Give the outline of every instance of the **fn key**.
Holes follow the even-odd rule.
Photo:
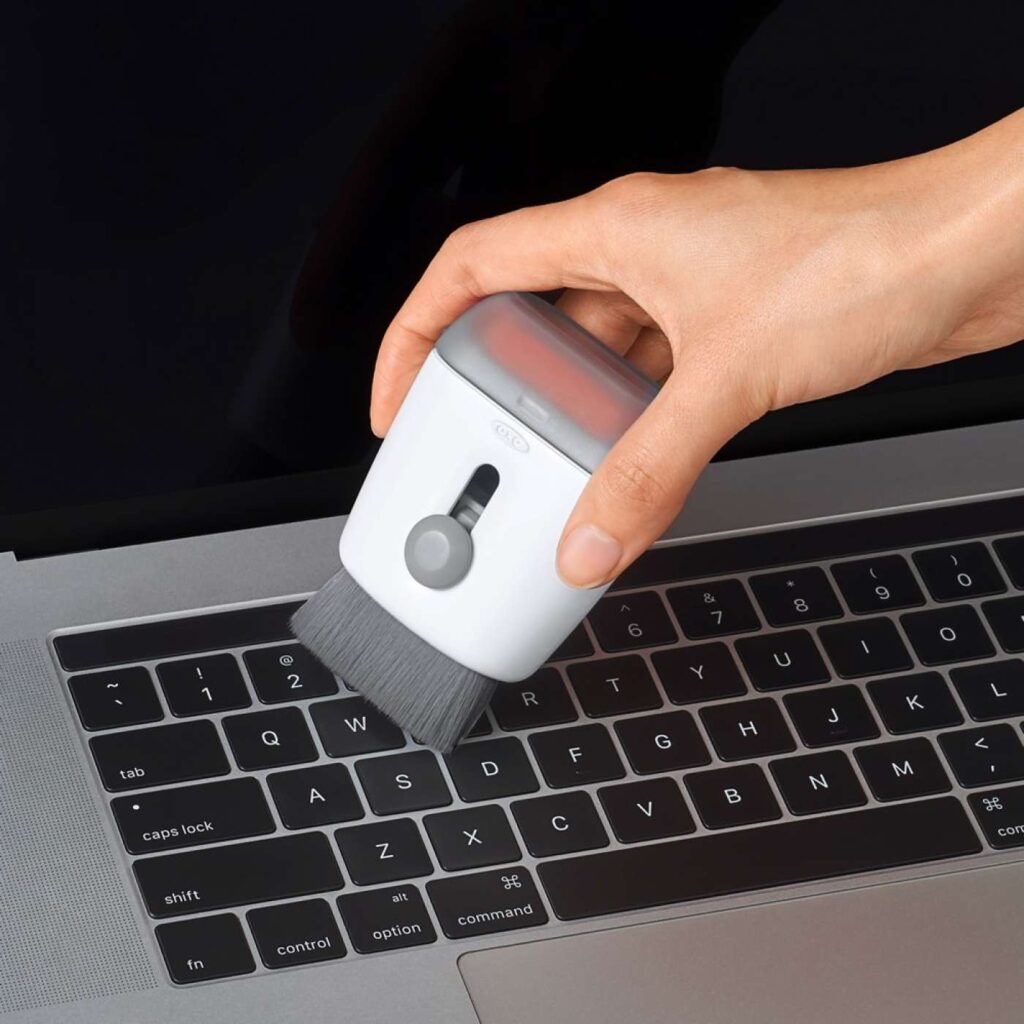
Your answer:
[[[255,964],[238,919],[232,914],[223,914],[177,923],[160,925],[155,930],[172,980],[180,985],[254,972]]]

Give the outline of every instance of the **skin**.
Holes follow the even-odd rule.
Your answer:
[[[964,140],[906,159],[858,168],[767,172],[715,168],[686,175],[632,174],[565,202],[522,209],[455,230],[440,249],[387,330],[378,356],[371,405],[371,427],[383,437],[415,375],[443,329],[478,299],[498,291],[566,289],[559,304],[571,316],[664,385],[658,397],[598,468],[567,523],[558,551],[558,572],[571,586],[594,587],[615,577],[651,544],[676,517],[701,470],[731,436],[770,410],[852,389],[894,370],[925,366],[1012,343],[1024,336],[1024,115],[1024,109]]]

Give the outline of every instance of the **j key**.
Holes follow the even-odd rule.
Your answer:
[[[814,814],[845,809],[865,805],[867,798],[845,754],[840,751],[827,751],[819,753],[786,758],[770,762],[770,768],[787,806],[792,813],[797,815]]]
[[[332,673],[299,644],[287,644],[268,648],[246,651],[243,656],[248,672],[260,701],[267,704],[333,695],[338,692],[338,685]]]
[[[213,724],[208,721],[197,721],[101,735],[90,740],[90,746],[105,788],[112,792],[157,786],[227,774],[229,765]]]
[[[894,623],[888,618],[871,618],[833,625],[820,627],[818,631],[819,637],[836,672],[841,678],[853,678],[908,670],[913,667],[913,663]]]
[[[502,683],[497,688],[490,707],[499,727],[506,732],[576,721],[578,715],[557,669],[547,667],[540,670],[528,679],[519,683]]]
[[[771,820],[781,817],[781,811],[761,768],[753,763],[725,768],[692,773],[684,777],[684,781],[699,815],[706,826],[713,829],[726,828]]]
[[[616,652],[675,643],[678,638],[661,598],[657,593],[648,591],[618,595],[602,598],[590,613],[589,620],[599,643],[605,651]]]
[[[346,757],[402,747],[406,743],[402,731],[384,715],[361,697],[326,701],[310,705],[310,711],[315,727],[326,752],[331,757]]]
[[[727,761],[738,760],[788,752],[795,749],[795,744],[777,703],[771,697],[701,708],[700,716],[720,758]]]
[[[982,603],[982,609],[998,641],[1004,650],[1011,652],[1024,651],[1024,597],[1011,597]]]
[[[444,756],[449,772],[461,798],[468,803],[533,792],[540,787],[523,746],[518,739],[509,737],[478,742],[461,746]]]
[[[232,913],[158,926],[155,932],[172,980],[180,985],[254,972],[255,964],[239,921]]]
[[[647,665],[639,655],[628,655],[622,657],[590,661],[569,666],[568,675],[585,714],[593,718],[654,709],[662,706],[662,701]]]
[[[882,801],[899,800],[945,792],[951,790],[951,784],[931,744],[924,737],[868,746],[855,749],[855,755],[862,771],[875,797]]]
[[[350,876],[357,885],[370,885],[432,874],[434,869],[425,846],[415,823],[409,819],[391,819],[337,830],[335,837]]]
[[[403,813],[448,805],[453,801],[434,754],[424,749],[411,752],[362,760],[355,764],[362,789],[373,812],[379,815]]]
[[[347,768],[340,764],[326,764],[292,771],[275,773],[267,776],[267,782],[283,825],[289,829],[299,829],[360,819],[364,816],[363,808]]]
[[[251,700],[236,659],[231,654],[218,654],[204,657],[165,662],[157,666],[156,671],[172,714],[181,717],[245,708],[251,705]]]
[[[573,791],[538,798],[512,802],[511,808],[528,851],[535,857],[544,857],[581,851],[608,846],[608,838],[589,794],[583,791]]]
[[[156,918],[196,913],[233,906],[273,901],[342,888],[343,881],[337,862],[326,837],[320,831],[189,851],[136,860],[133,866],[148,912]]]
[[[644,842],[693,832],[696,827],[676,782],[666,777],[604,787],[597,791],[616,838],[623,843]]]
[[[68,684],[83,726],[86,730],[97,730],[157,721],[163,718],[163,712],[148,671],[141,666],[70,677]]]
[[[712,582],[673,588],[667,592],[668,599],[684,633],[691,640],[750,631],[760,628],[761,623],[747,594],[739,580],[728,579]]]
[[[905,560],[900,555],[887,555],[836,564],[831,567],[832,573],[847,604],[855,614],[869,614],[918,606],[924,603],[925,597]]]
[[[608,732],[602,725],[591,724],[533,734],[529,738],[534,755],[549,786],[556,789],[618,779],[625,775],[625,771]]]
[[[329,905],[322,898],[250,910],[246,915],[262,961],[267,968],[275,969],[341,958],[346,952],[342,938]]]
[[[554,662],[584,658],[594,654],[593,646],[582,622],[557,649],[550,657],[549,661]]]
[[[143,854],[270,833],[276,829],[258,781],[252,777],[192,786],[188,786],[117,798],[111,802],[111,807],[126,848],[130,853]]]
[[[830,675],[809,632],[805,630],[793,630],[737,640],[736,648],[755,687],[760,690],[767,691],[790,687],[810,685],[829,681]]]
[[[998,849],[1003,849],[1024,846],[1024,786],[1019,786],[971,794],[968,799],[972,809],[981,826],[990,845]]]
[[[435,880],[427,882],[426,889],[445,936],[455,939],[520,929],[547,923],[548,918],[531,876],[525,868],[518,866]]]
[[[236,762],[242,770],[255,770],[309,762],[317,759],[318,754],[302,713],[298,708],[291,707],[224,717],[222,724]]]
[[[423,823],[442,868],[453,871],[484,867],[519,860],[521,852],[503,809],[496,805],[484,805],[455,811],[425,815]]]
[[[967,543],[915,552],[913,558],[929,592],[936,601],[952,601],[1004,592],[1006,587],[1001,575],[986,547],[980,542]]]
[[[803,744],[809,747],[818,747],[874,739],[880,735],[878,727],[859,688],[853,685],[824,688],[785,696],[784,703]]]
[[[998,556],[1016,588],[1024,590],[1024,535],[996,540],[994,546]]]
[[[970,715],[976,722],[1024,715],[1024,660],[1013,659],[951,669],[950,677]]]
[[[988,726],[943,734],[939,736],[939,743],[960,784],[966,788],[1024,780],[1024,748],[1016,731],[1008,724],[994,724]]]
[[[870,695],[888,731],[894,734],[902,734],[960,725],[963,719],[958,707],[941,675],[936,672],[925,672],[868,683]]]
[[[842,609],[824,571],[816,566],[751,577],[749,583],[765,617],[772,626],[781,627],[842,617]]]
[[[668,697],[673,703],[682,704],[727,698],[742,695],[748,691],[746,685],[727,646],[719,641],[705,644],[691,645],[653,653],[651,659]]]
[[[338,897],[338,907],[354,949],[365,954],[426,944],[436,941],[436,933],[418,889],[411,884],[351,893]]]
[[[981,846],[961,804],[954,797],[799,819],[737,832],[722,833],[548,861],[537,869],[554,911],[560,919],[571,920],[696,900],[979,853]]]
[[[633,769],[637,774],[659,773],[700,766],[710,763],[710,755],[690,713],[680,710],[661,714],[636,717],[616,722],[614,727],[620,742]]]
[[[901,622],[920,661],[929,666],[946,664],[951,662],[974,660],[992,656],[995,651],[974,608],[964,605],[911,613],[901,616]]]

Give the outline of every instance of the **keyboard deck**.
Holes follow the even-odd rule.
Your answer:
[[[1024,659],[1024,571],[1024,497],[954,505],[655,549],[628,571],[543,669],[527,682],[503,685],[469,739],[448,757],[425,750],[298,647],[287,626],[295,600],[53,635],[54,651],[172,981],[185,984],[527,928],[799,883],[1024,847]]]

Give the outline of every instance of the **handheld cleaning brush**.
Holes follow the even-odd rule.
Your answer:
[[[482,300],[450,326],[423,364],[376,457],[343,530],[339,548],[343,569],[297,612],[291,624],[296,635],[323,663],[419,740],[447,751],[471,728],[501,681],[519,681],[533,674],[585,616],[606,588],[577,590],[562,583],[555,569],[557,544],[566,521],[594,468],[657,393],[654,384],[560,312],[534,296],[508,293]]]

